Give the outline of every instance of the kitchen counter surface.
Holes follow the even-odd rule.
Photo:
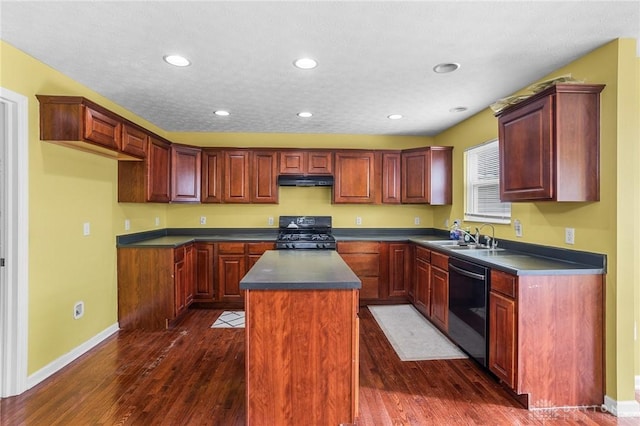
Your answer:
[[[500,240],[500,249],[495,251],[479,249],[455,249],[450,246],[437,243],[447,239],[445,233],[437,230],[421,229],[347,229],[333,228],[333,234],[338,242],[361,241],[410,242],[456,257],[516,275],[558,275],[599,274],[606,273],[606,256],[599,254]],[[143,248],[176,247],[192,242],[218,242],[223,241],[254,242],[275,241],[277,236],[277,229],[199,229],[186,228],[180,229],[161,230],[118,236],[117,247],[138,247]],[[294,270],[301,270],[294,264]]]
[[[242,279],[239,287],[244,290],[307,290],[330,289],[361,289],[361,282],[336,251],[330,250],[268,250],[264,254]]]

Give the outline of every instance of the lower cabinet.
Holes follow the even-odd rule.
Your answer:
[[[237,242],[222,242],[218,244],[217,265],[217,301],[244,303],[243,293],[240,289],[240,281],[248,271],[257,261],[264,252],[275,248],[275,243],[271,242],[257,242],[253,243]]]
[[[194,245],[195,267],[194,276],[195,283],[194,290],[194,301],[201,302],[211,302],[216,299],[215,284],[215,273],[216,269],[215,260],[215,243],[211,242],[196,242]]]
[[[179,318],[193,300],[195,260],[193,243],[175,248],[119,248],[117,252],[118,298],[118,320],[120,329],[163,329],[168,327]]]
[[[411,245],[406,243],[388,243],[389,269],[388,289],[387,294],[389,299],[398,298],[407,299],[411,280]]]
[[[337,244],[337,250],[340,255],[362,282],[362,286],[360,290],[360,297],[361,301],[367,300],[371,301],[379,299],[381,295],[380,289],[381,273],[381,245],[384,243],[369,241],[339,241]]]
[[[492,269],[489,310],[489,369],[518,396],[527,408],[538,408],[576,406],[600,406],[604,397],[604,361],[603,344],[604,336],[603,275],[524,275],[516,276]]]
[[[415,252],[415,269],[413,290],[414,292],[414,304],[419,311],[425,316],[430,317],[431,293],[431,266],[430,262],[431,256],[431,251],[422,247],[417,246]]]
[[[431,252],[431,266],[430,281],[431,285],[430,310],[430,320],[443,331],[448,332],[448,315],[449,293],[448,260],[448,256],[442,254],[437,252]]]

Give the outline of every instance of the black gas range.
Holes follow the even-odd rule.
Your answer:
[[[336,250],[336,239],[331,235],[332,221],[331,216],[279,216],[279,231],[276,243],[276,249],[321,249]]]

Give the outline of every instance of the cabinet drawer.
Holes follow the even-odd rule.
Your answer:
[[[275,243],[271,242],[258,242],[254,243],[249,243],[247,244],[248,248],[248,254],[253,255],[258,254],[262,254],[266,251],[275,249]]]
[[[491,290],[498,292],[510,297],[515,298],[516,294],[516,276],[493,270],[491,272]]]
[[[440,270],[448,271],[448,256],[442,254],[437,252],[431,252],[431,262],[432,266],[436,267],[442,269]]]
[[[245,243],[241,242],[225,242],[223,243],[219,243],[218,250],[219,254],[245,254]]]
[[[426,262],[430,262],[431,256],[431,251],[425,248],[418,246],[416,248],[416,258],[422,260]]]
[[[377,242],[365,242],[362,241],[358,242],[337,242],[337,251],[340,253],[376,253],[376,254],[380,252],[380,244]]]

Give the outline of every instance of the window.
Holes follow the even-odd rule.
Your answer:
[[[509,223],[511,216],[511,203],[501,202],[500,198],[499,177],[500,165],[497,139],[468,149],[464,152],[465,167],[465,220],[474,221],[500,223]]]

